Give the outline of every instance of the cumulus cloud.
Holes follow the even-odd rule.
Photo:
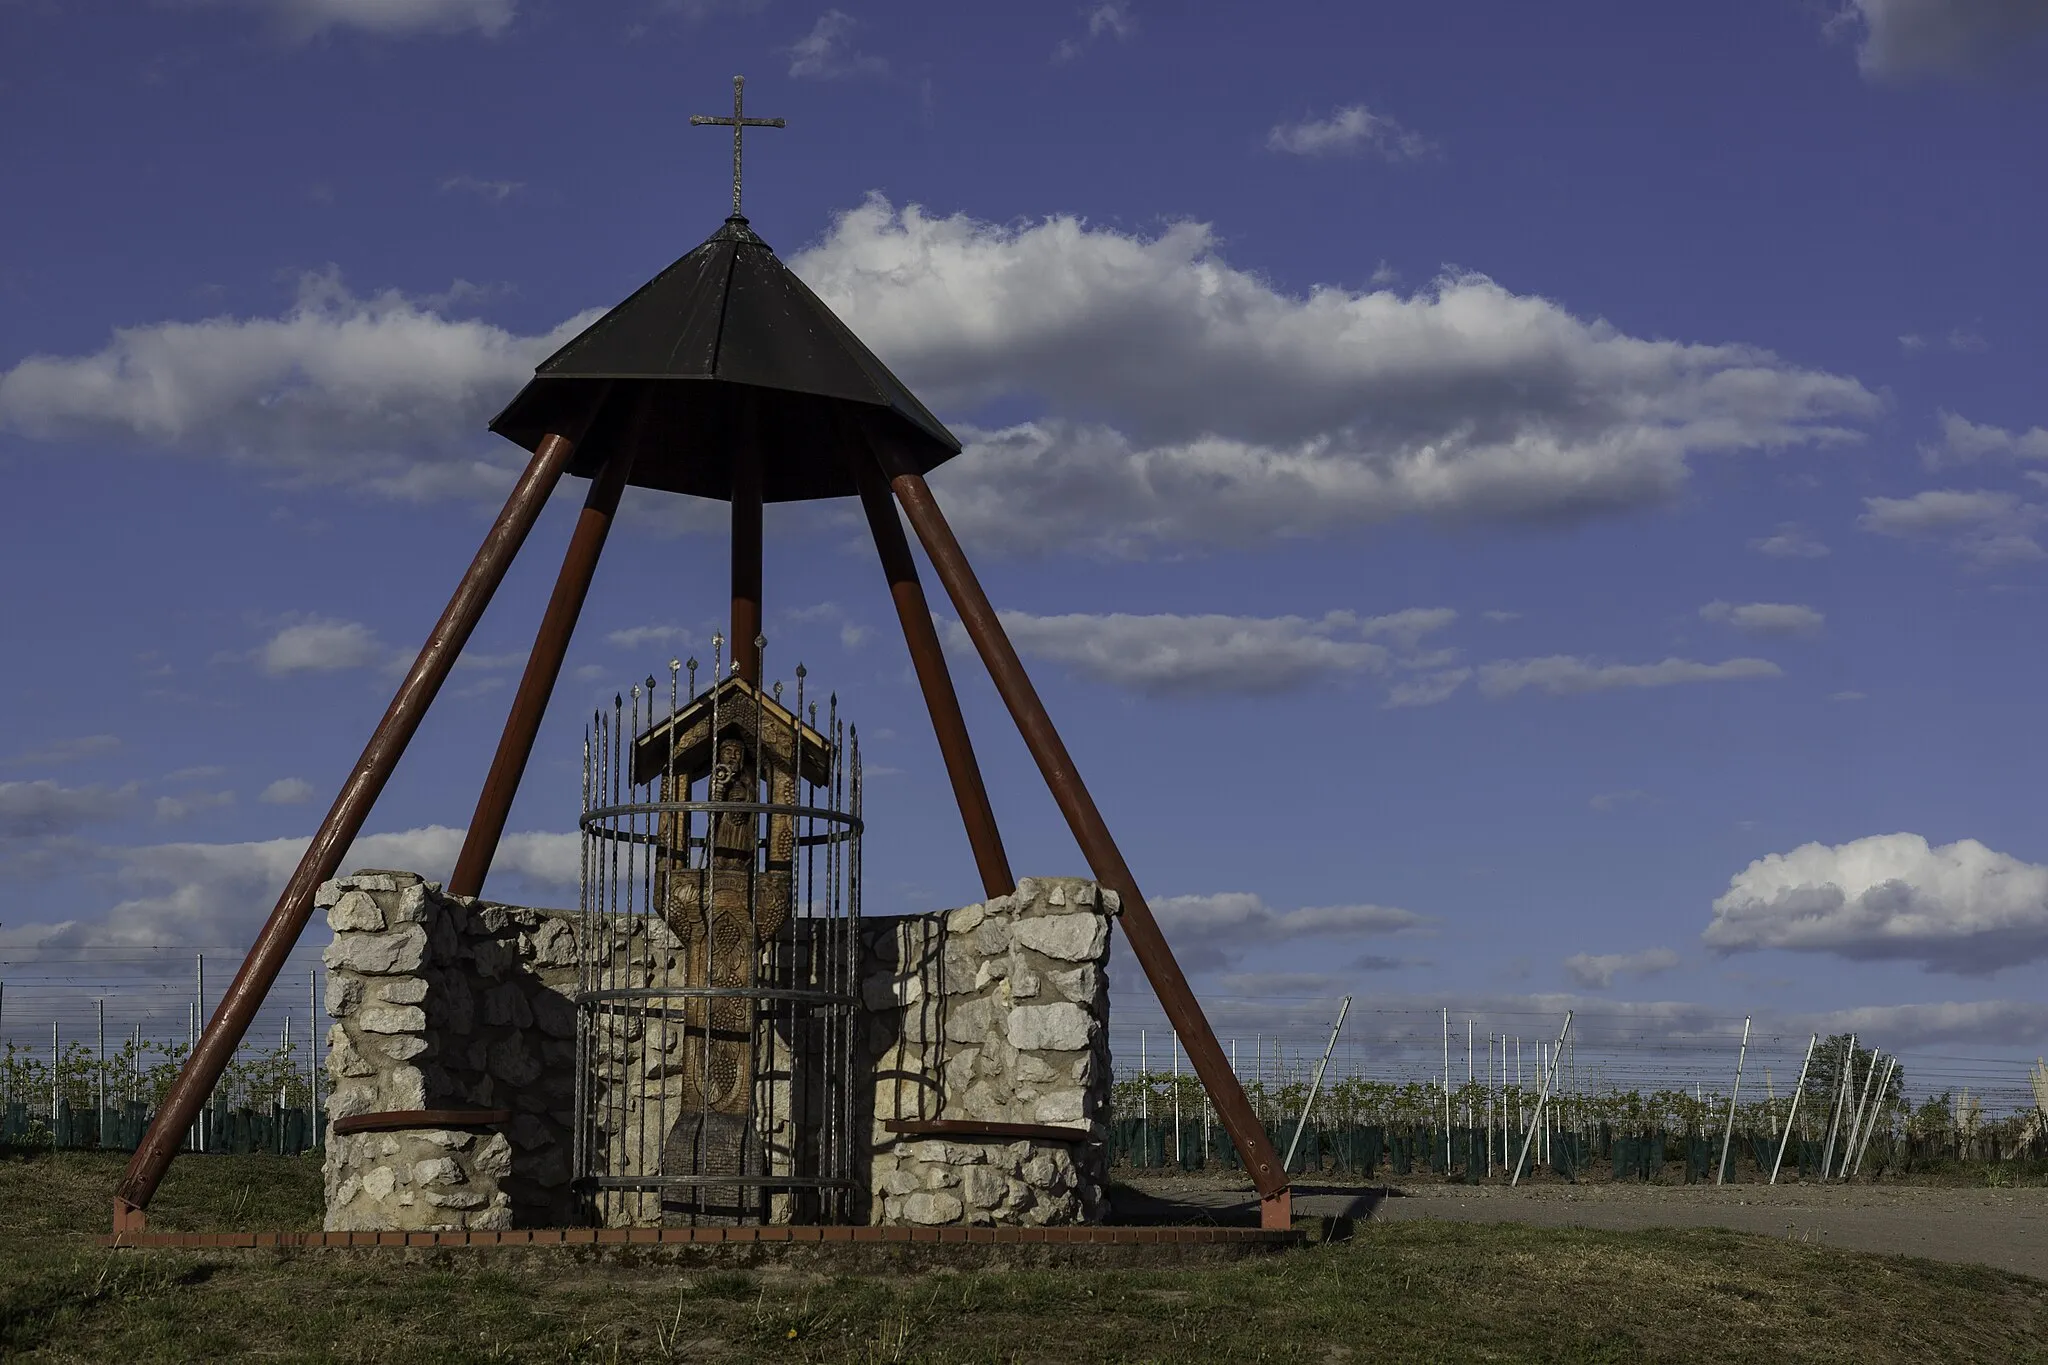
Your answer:
[[[1767,634],[1812,634],[1823,628],[1826,618],[1820,611],[1804,605],[1781,603],[1757,603],[1735,604],[1724,601],[1714,601],[1701,607],[1700,616],[1706,620],[1730,625],[1739,630]]]
[[[999,430],[959,424],[968,452],[933,475],[958,529],[987,547],[1042,549],[1044,524],[1062,525],[1067,541],[1112,554],[1343,531],[1402,516],[1523,521],[1565,518],[1670,499],[1685,482],[1691,457],[1850,440],[1881,401],[1855,380],[1791,365],[1761,348],[1645,340],[1470,273],[1449,273],[1410,295],[1329,286],[1294,296],[1225,261],[1208,226],[1183,222],[1152,238],[1089,225],[1069,216],[1001,226],[869,198],[791,264],[919,392],[944,409],[1009,398],[1036,404],[1038,415]]]
[[[333,30],[353,30],[385,37],[401,37],[474,31],[491,37],[500,34],[511,24],[516,12],[517,0],[233,0],[241,7],[265,14],[290,38],[303,41]]]
[[[1394,652],[1371,638],[1382,635],[1411,650],[1422,634],[1448,626],[1457,614],[1449,609],[1423,609],[1364,619],[1349,611],[1333,611],[1319,618],[1115,613],[1038,616],[1009,610],[1001,613],[1003,626],[1021,652],[1067,665],[1088,677],[1149,695],[1270,694],[1330,676],[1381,672],[1390,666]],[[949,621],[947,634],[956,648],[967,649],[964,628]]]
[[[1830,551],[1828,547],[1795,522],[1783,522],[1772,535],[1753,539],[1749,543],[1749,549],[1769,557],[1814,559],[1828,556]]]
[[[310,841],[306,838],[284,838],[265,841],[221,844],[177,843],[99,850],[115,864],[115,880],[129,894],[99,916],[45,924],[16,924],[0,929],[0,946],[18,949],[165,944],[238,944],[252,941]],[[451,870],[465,831],[439,825],[359,837],[341,863],[344,870],[367,866],[406,869],[440,881]],[[580,840],[574,833],[522,833],[505,836],[493,865],[493,878],[517,878],[532,886],[558,892],[576,887],[580,872]]]
[[[1639,976],[1650,975],[1670,970],[1679,965],[1680,957],[1675,950],[1660,947],[1633,953],[1592,955],[1581,953],[1566,959],[1563,964],[1566,973],[1578,987],[1591,990],[1604,990],[1610,987],[1615,976],[1623,974]]]
[[[1859,525],[1866,531],[1896,538],[1932,542],[1985,568],[2048,558],[2033,534],[2043,518],[2043,507],[2025,502],[2011,492],[1987,490],[1927,490],[1906,498],[1867,497]]]
[[[256,661],[262,672],[275,678],[302,673],[332,672],[370,666],[384,659],[387,653],[370,627],[359,622],[313,617],[285,626],[256,651]]]
[[[2024,862],[1968,838],[1936,847],[1918,834],[1900,833],[1867,837],[1831,847],[1817,842],[1755,861],[1732,879],[1728,891],[1713,903],[1713,917],[1702,937],[1708,947],[1724,953],[1768,948],[1828,953],[1855,960],[1904,959],[1945,971],[1986,974],[2048,955],[2048,867]]]
[[[1941,433],[1938,441],[1920,446],[1923,458],[1930,468],[1989,459],[2048,460],[2048,428],[2035,426],[2023,432],[1972,422],[1952,412],[1942,411],[1939,415]]]
[[[887,73],[887,63],[884,59],[859,52],[854,46],[853,36],[860,23],[851,16],[835,8],[821,14],[810,30],[787,49],[791,62],[788,73],[792,78],[833,79]]]
[[[317,793],[309,782],[297,777],[288,777],[275,780],[266,786],[257,798],[262,804],[289,805],[303,804],[314,799]]]
[[[1923,77],[1976,78],[2015,68],[2019,63],[2048,55],[2048,6],[2037,0],[1850,0],[1831,22],[1830,28],[1855,36],[1859,66],[1866,78],[1879,81],[1905,81]]]
[[[0,375],[0,429],[40,439],[111,439],[150,449],[218,455],[288,482],[346,486],[396,498],[501,497],[515,476],[508,467],[479,458],[480,451],[517,453],[508,443],[478,436],[488,417],[530,376],[534,366],[597,315],[587,311],[543,336],[523,337],[479,321],[449,318],[397,292],[356,298],[332,271],[304,278],[294,307],[278,318],[217,318],[119,328],[103,349],[83,356],[31,355]]]
[[[69,835],[85,825],[118,816],[135,793],[133,784],[116,789],[100,787],[66,787],[49,780],[21,782],[0,782],[0,843]]]
[[[1368,152],[1388,160],[1414,160],[1434,155],[1438,148],[1430,140],[1383,115],[1377,115],[1361,104],[1339,108],[1327,117],[1274,126],[1268,133],[1267,146],[1272,151],[1304,156]]]
[[[1307,938],[1339,939],[1392,934],[1422,929],[1429,921],[1408,910],[1370,904],[1311,907],[1282,912],[1270,908],[1256,893],[1228,892],[1215,894],[1166,897],[1149,901],[1180,964],[1188,970],[1211,970],[1229,965],[1244,949]]]
[[[1532,687],[1552,695],[1573,695],[1622,689],[1653,688],[1703,682],[1751,680],[1780,677],[1783,671],[1771,661],[1754,658],[1734,658],[1711,664],[1676,658],[1645,664],[1601,663],[1574,656],[1557,656],[1491,663],[1479,668],[1479,689],[1487,696],[1499,699]]]

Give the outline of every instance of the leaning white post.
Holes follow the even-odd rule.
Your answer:
[[[1724,1185],[1733,1125],[1747,1045],[1752,1019],[1746,1016],[1742,1040],[1738,1055],[1738,1061],[1724,1131],[1724,1139],[1721,1150],[1716,1185]]]
[[[1527,1159],[1531,1140],[1534,1135],[1537,1124],[1541,1122],[1551,1083],[1551,1074],[1547,1071],[1542,1074],[1541,1084],[1530,1128],[1525,1131],[1525,1138],[1510,1181],[1511,1187],[1517,1185]],[[1568,1011],[1557,1044],[1562,1046],[1573,1018],[1573,1011]]]
[[[1897,1057],[1887,1058],[1887,1065],[1882,1078],[1878,1083],[1870,1115],[1870,1121],[1865,1127],[1849,1173],[1852,1177],[1860,1172],[1860,1165],[1875,1129],[1877,1116],[1883,1105],[1884,1097],[1897,1062]]]
[[[1812,1035],[1806,1057],[1803,1063],[1782,1134],[1779,1150],[1773,1166],[1769,1183],[1775,1185],[1786,1149],[1793,1130],[1793,1126],[1811,1059],[1818,1041],[1817,1033]]]
[[[1855,1116],[1843,1154],[1842,1173],[1844,1178],[1854,1175],[1853,1158],[1859,1150],[1859,1141],[1865,1130],[1866,1113],[1871,1101],[1873,1085],[1877,1078],[1877,1060],[1874,1052],[1855,1112]]]
[[[1837,1136],[1848,1107],[1855,1052],[1855,1035],[1851,1034],[1846,1039],[1842,1064],[1838,1071],[1835,1099],[1828,1121],[1828,1135],[1821,1168],[1821,1178],[1824,1183],[1828,1179],[1833,1167],[1833,1157]]]
[[[1293,1160],[1320,1089],[1325,1070],[1348,1012],[1352,997],[1347,996],[1342,999],[1339,1013],[1330,1040],[1314,1072],[1311,1088],[1283,1162],[1283,1174],[1291,1170]]]

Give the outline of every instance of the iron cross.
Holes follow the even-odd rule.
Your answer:
[[[781,118],[765,119],[743,117],[743,97],[744,77],[736,75],[733,79],[733,113],[730,118],[700,115],[692,116],[689,121],[692,126],[709,125],[730,126],[733,130],[733,217],[741,217],[742,153],[743,129],[747,127],[762,127],[785,128],[787,122]]]

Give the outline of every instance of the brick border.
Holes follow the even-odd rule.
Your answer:
[[[1290,1229],[1192,1226],[1144,1227],[1108,1226],[1013,1227],[1009,1226],[927,1228],[900,1226],[774,1226],[766,1227],[634,1228],[543,1228],[490,1231],[177,1233],[173,1232],[127,1232],[104,1235],[96,1240],[104,1247],[208,1249],[247,1248],[340,1248],[501,1247],[838,1243],[1119,1246],[1177,1244],[1260,1246],[1294,1245],[1305,1241],[1305,1233]]]

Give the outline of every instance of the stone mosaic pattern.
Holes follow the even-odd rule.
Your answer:
[[[868,1012],[874,1091],[871,1221],[888,1223],[1046,1226],[1098,1221],[1106,1214],[1109,1069],[1107,961],[1111,922],[1120,909],[1115,893],[1077,878],[1025,878],[1011,895],[937,915],[864,919],[863,1002]],[[952,1119],[1068,1126],[1092,1140],[1080,1143],[905,1136],[889,1130],[891,1119]]]
[[[577,985],[576,915],[455,898],[412,873],[367,871],[325,883],[315,897],[335,934],[326,951],[330,1097],[325,1174],[328,1229],[486,1230],[573,1222],[577,1202],[571,1192],[576,1020],[570,998]],[[512,1110],[513,1118],[497,1130],[412,1130],[335,1136],[330,1122],[364,1113],[449,1108]]]

